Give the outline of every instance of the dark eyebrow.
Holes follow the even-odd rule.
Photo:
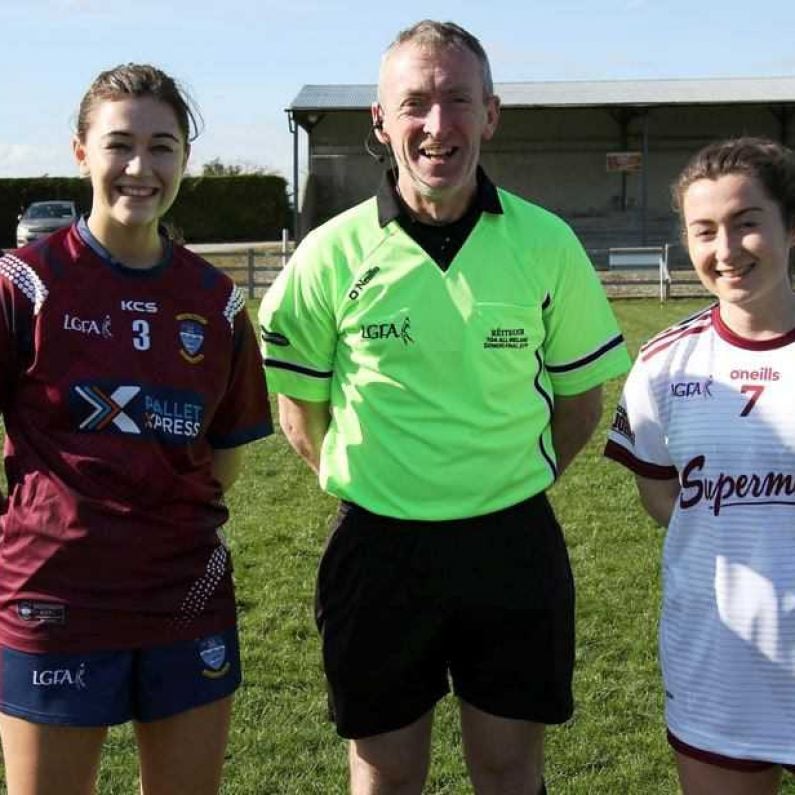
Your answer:
[[[128,138],[132,137],[132,133],[124,130],[112,130],[104,134],[105,138],[114,137],[123,137]],[[153,134],[152,138],[167,138],[172,140],[177,143],[179,143],[180,139],[172,133],[168,132],[159,132]]]
[[[749,212],[763,212],[764,208],[752,205],[753,206],[744,207],[733,213],[730,218],[735,219]],[[690,226],[694,226],[700,224],[710,224],[714,222],[710,219],[695,219],[687,224]]]

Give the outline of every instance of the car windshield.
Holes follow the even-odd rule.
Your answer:
[[[63,202],[54,203],[44,203],[31,205],[24,214],[24,218],[29,219],[45,219],[66,218],[73,217],[72,204]]]

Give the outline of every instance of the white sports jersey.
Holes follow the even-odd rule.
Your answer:
[[[663,560],[663,601],[660,634],[660,653],[666,693],[666,719],[672,734],[693,747],[732,757],[795,764],[795,332],[763,342],[740,339],[722,322],[715,306],[659,334],[643,347],[625,385],[605,453],[644,478],[678,478],[682,489],[666,535]]]

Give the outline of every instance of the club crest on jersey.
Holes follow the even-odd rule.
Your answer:
[[[205,330],[208,320],[202,316],[190,313],[183,313],[176,316],[179,323],[179,339],[182,347],[180,353],[186,361],[195,364],[203,360],[204,354],[200,353],[205,340]]]
[[[220,678],[224,676],[229,672],[231,665],[227,658],[227,651],[224,639],[220,636],[211,636],[198,641],[198,653],[206,668],[202,671],[202,675],[208,678]]]

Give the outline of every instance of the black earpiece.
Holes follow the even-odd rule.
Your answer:
[[[383,163],[385,159],[383,154],[380,154],[374,150],[373,146],[380,143],[375,136],[375,130],[380,128],[380,123],[374,123],[368,133],[365,139],[364,144],[365,151],[379,163]]]

